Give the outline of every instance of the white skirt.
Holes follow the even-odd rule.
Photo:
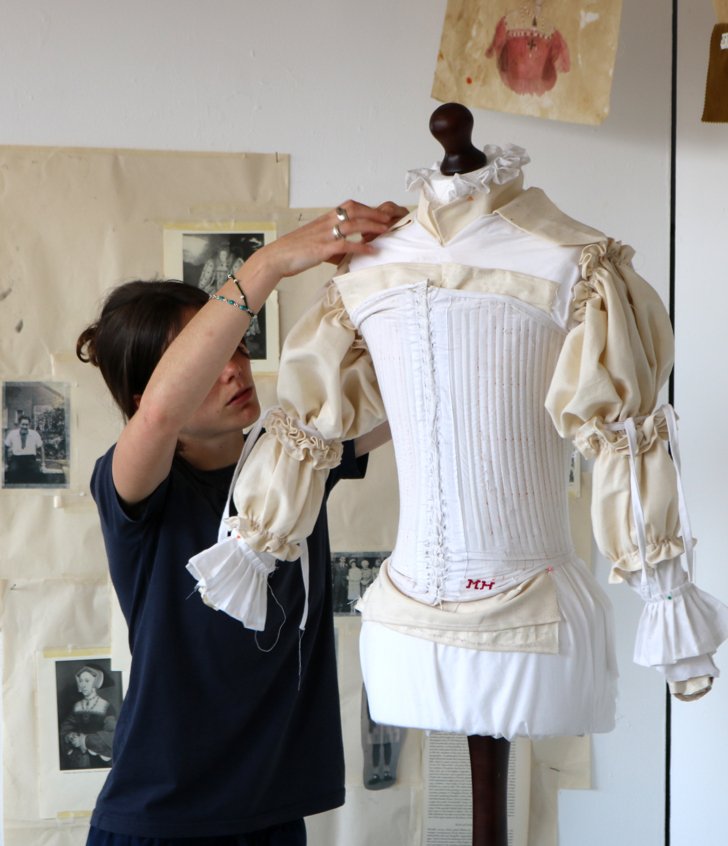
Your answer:
[[[484,651],[445,645],[402,633],[374,621],[363,621],[360,642],[361,665],[373,721],[390,725],[507,738],[523,736],[532,738],[607,732],[614,728],[617,684],[617,671],[613,643],[612,604],[582,561],[574,560],[553,570],[560,613],[558,654]]]

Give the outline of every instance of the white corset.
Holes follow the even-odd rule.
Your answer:
[[[543,310],[511,297],[438,287],[424,280],[369,297],[351,316],[365,338],[374,362],[393,437],[399,481],[400,501],[399,528],[389,574],[401,591],[425,603],[482,599],[522,582],[529,575],[566,560],[572,554],[566,495],[568,453],[544,408],[545,395],[565,334]]]

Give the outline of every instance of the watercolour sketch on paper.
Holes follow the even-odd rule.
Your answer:
[[[591,124],[601,123],[608,114],[621,13],[622,0],[588,0],[575,4],[569,0],[538,0],[519,4],[517,0],[448,0],[431,96],[442,102],[458,102],[470,107],[491,109],[549,119]]]
[[[499,75],[504,85],[517,94],[541,96],[555,87],[559,73],[567,73],[570,69],[570,59],[568,45],[560,31],[549,21],[542,16],[543,1],[510,11],[499,20],[492,40],[484,55],[496,59]]]

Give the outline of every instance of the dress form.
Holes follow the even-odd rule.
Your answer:
[[[476,170],[486,165],[487,161],[484,153],[472,144],[471,138],[474,123],[472,113],[464,106],[458,103],[446,103],[436,109],[431,116],[429,126],[432,134],[444,148],[445,153],[439,169],[445,175],[461,174]]]
[[[507,846],[507,785],[510,742],[504,738],[495,738],[471,734],[468,738],[472,785],[472,846]],[[488,163],[485,154],[472,144],[473,116],[465,106],[457,103],[446,103],[434,111],[429,123],[431,133],[443,146],[445,153],[440,168],[441,173],[449,176],[466,173],[483,167]]]

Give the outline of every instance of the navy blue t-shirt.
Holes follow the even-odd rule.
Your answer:
[[[191,556],[214,544],[234,467],[200,472],[177,456],[168,477],[130,517],[120,503],[112,481],[112,449],[97,462],[90,486],[99,510],[112,581],[129,628],[132,663],[127,693],[115,732],[112,767],[97,801],[91,824],[109,832],[147,837],[217,836],[253,831],[339,806],[344,800],[344,772],[331,600],[330,557],[325,505],[308,542],[310,565],[309,610],[306,629],[300,640],[300,690],[299,685],[299,626],[303,610],[304,594],[300,564],[282,561],[268,581],[283,610],[269,597],[266,631],[255,634],[225,614],[203,604],[186,565]],[[355,459],[352,444],[346,444],[341,465],[330,474],[326,494],[339,478],[361,478],[367,462]]]

